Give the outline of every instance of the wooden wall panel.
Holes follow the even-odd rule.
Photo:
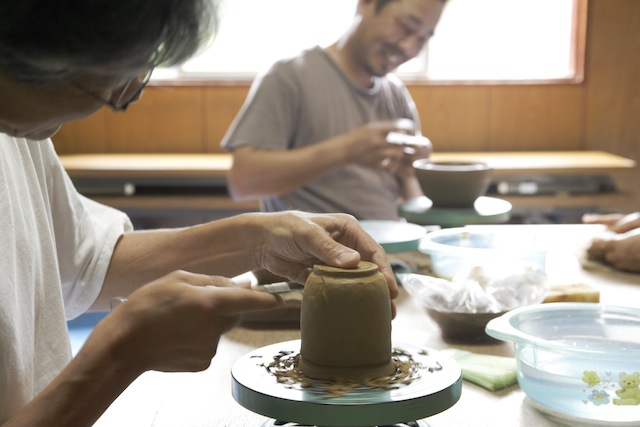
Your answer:
[[[125,114],[110,112],[108,116],[110,147],[112,152],[202,152],[203,147],[202,91],[196,88],[151,87],[146,90],[142,99],[131,107]]]
[[[204,142],[205,152],[227,152],[220,147],[220,142],[231,123],[240,109],[245,99],[248,92],[248,86],[223,86],[221,87],[210,87],[203,89],[204,95],[204,104],[203,108],[204,122]]]
[[[58,154],[84,153],[105,153],[110,151],[109,146],[107,119],[107,109],[103,108],[91,116],[81,120],[65,123],[53,138]]]
[[[422,124],[423,135],[428,136],[434,145],[434,149],[440,151],[483,151],[489,147],[489,122],[490,112],[488,107],[489,93],[487,88],[482,86],[426,86],[413,86],[409,88],[417,106]]]
[[[623,0],[609,1],[599,0],[590,2],[590,14],[587,43],[586,124],[586,145],[587,149],[604,150],[634,159],[640,164],[640,0]],[[619,182],[635,195],[634,210],[640,210],[640,171],[636,171],[635,176]]]
[[[640,148],[640,6],[638,0],[617,0],[616,3],[625,3],[626,7],[613,8],[602,2],[596,2],[594,6],[594,17],[591,22],[588,41],[591,55],[587,58],[589,68],[587,94],[588,98],[587,119],[587,145],[593,148],[607,148],[622,152],[638,152]]]
[[[490,132],[488,150],[495,151],[560,150],[583,150],[582,141],[582,86],[503,86],[492,88],[490,94],[490,108],[491,114],[489,120]]]

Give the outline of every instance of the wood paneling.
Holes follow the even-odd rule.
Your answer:
[[[489,146],[485,148],[491,151],[512,150],[518,151],[535,150],[577,150],[582,149],[581,123],[582,87],[576,85],[572,86],[506,86],[492,88],[490,97]]]
[[[108,112],[108,129],[111,152],[173,152],[177,151],[186,153],[197,152],[202,152],[204,148],[202,107],[203,92],[197,88],[155,87],[149,87],[139,103],[133,105],[126,114]]]
[[[507,85],[503,86],[411,86],[410,90],[420,113],[423,126],[423,133],[429,137],[438,151],[476,151],[481,150],[496,151],[567,150],[579,150],[584,148],[582,122],[584,89],[582,85],[552,85],[528,86]]]
[[[610,1],[598,0],[590,2],[590,14],[587,43],[588,50],[585,95],[585,143],[587,149],[604,150],[640,161],[640,0],[620,0]],[[635,199],[632,204],[640,210],[640,171],[637,171],[634,178],[620,181],[621,185],[635,194]]]
[[[482,86],[426,86],[411,86],[409,89],[415,101],[421,118],[423,134],[429,137],[434,145],[434,149],[440,151],[474,151],[487,150],[490,144],[488,123],[490,118],[489,101],[489,90]]]
[[[73,153],[105,153],[110,152],[109,146],[110,142],[108,135],[107,116],[108,112],[105,107],[91,116],[78,121],[70,122],[63,125],[53,139],[55,143],[57,151],[62,154]]]
[[[205,152],[226,152],[220,146],[220,142],[229,126],[240,109],[248,92],[248,86],[223,86],[219,87],[210,87],[203,89],[204,95],[204,106],[203,111],[205,127]]]

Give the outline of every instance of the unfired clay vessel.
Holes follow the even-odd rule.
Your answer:
[[[391,358],[391,307],[389,291],[385,278],[379,271],[376,264],[362,261],[355,269],[343,269],[320,265],[315,265],[305,284],[301,310],[301,342],[300,367],[305,375],[311,378],[327,380],[369,380],[389,375],[395,371],[395,365]]]

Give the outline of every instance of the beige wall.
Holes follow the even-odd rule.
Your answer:
[[[431,138],[438,151],[587,150],[604,150],[640,161],[640,8],[640,0],[589,0],[585,82],[577,85],[458,86],[413,85],[409,88],[417,104],[423,124],[424,133]],[[115,114],[106,109],[87,119],[65,125],[53,140],[60,154],[118,152],[220,152],[219,141],[244,100],[248,86],[231,85],[203,87],[149,87],[141,101],[124,114]],[[638,174],[634,180],[626,180],[623,185],[631,186],[640,179]]]

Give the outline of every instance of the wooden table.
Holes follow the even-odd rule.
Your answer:
[[[231,383],[230,370],[236,360],[252,350],[271,344],[300,338],[299,329],[270,329],[258,330],[239,327],[222,336],[218,350],[209,369],[198,373],[166,373],[148,372],[137,379],[114,403],[97,423],[97,427],[144,426],[224,427],[249,426],[260,426],[269,419],[248,411],[234,401],[231,395]],[[587,283],[600,290],[602,303],[640,307],[640,275],[609,271],[588,271],[581,268],[576,255],[591,237],[602,230],[600,226],[578,225],[499,225],[482,227],[512,227],[515,233],[518,227],[535,227],[540,236],[545,236],[550,245],[547,261],[548,276],[553,283]],[[515,427],[520,426],[555,427],[560,425],[531,406],[517,385],[496,393],[463,381],[462,397],[453,407],[426,420],[431,427]],[[397,316],[393,321],[393,340],[439,350],[453,347],[478,353],[513,356],[512,343],[493,342],[484,344],[457,344],[444,341],[437,326],[402,289],[397,303]]]

